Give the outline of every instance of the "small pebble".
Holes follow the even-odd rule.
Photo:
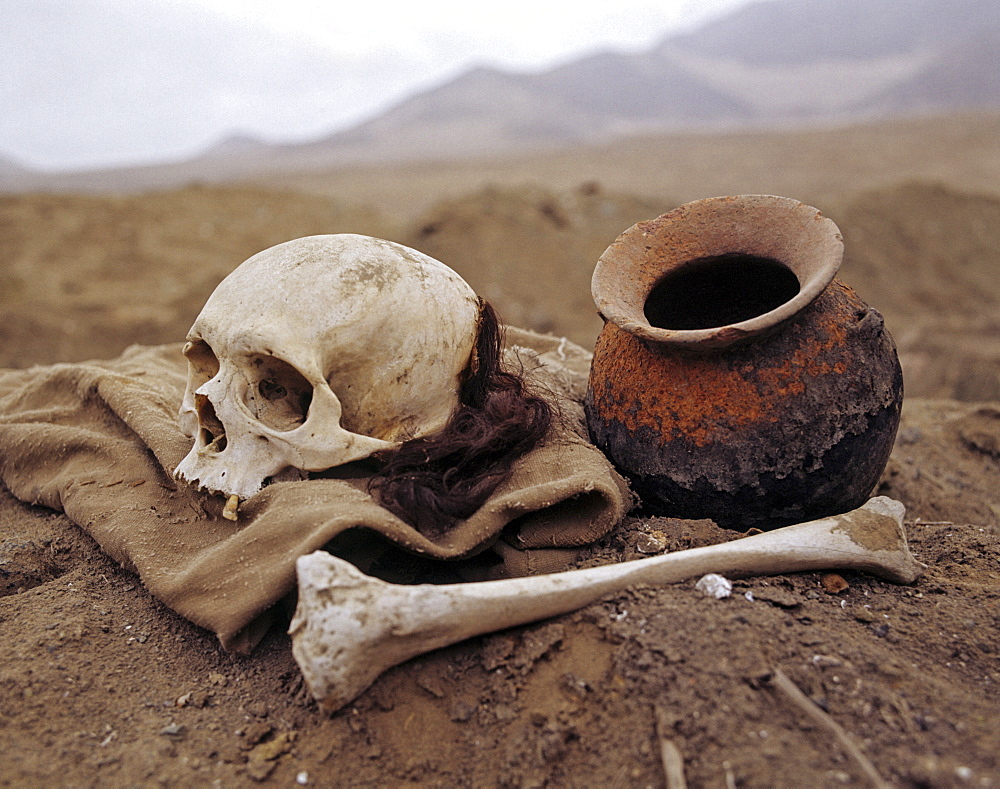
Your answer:
[[[696,583],[695,588],[707,596],[721,599],[729,597],[732,592],[732,583],[724,577],[717,574],[711,573],[705,575]]]
[[[821,578],[821,584],[825,592],[829,594],[836,594],[848,589],[849,585],[843,577],[835,573],[826,573]]]
[[[666,547],[666,542],[663,538],[656,534],[643,533],[639,535],[636,544],[636,550],[641,553],[648,555],[661,553]]]

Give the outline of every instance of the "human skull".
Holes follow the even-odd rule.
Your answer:
[[[179,415],[181,427],[195,442],[176,470],[176,476],[208,490],[246,499],[260,490],[267,479],[296,470],[303,472],[329,469],[441,429],[459,405],[459,383],[472,355],[478,330],[479,300],[469,285],[443,263],[399,244],[358,234],[303,237],[265,250],[242,263],[214,290],[187,336],[188,380]]]

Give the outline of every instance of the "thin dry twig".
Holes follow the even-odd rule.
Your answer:
[[[890,785],[883,780],[871,762],[858,747],[847,732],[831,717],[811,700],[792,680],[779,669],[775,668],[771,677],[771,683],[786,696],[785,697],[822,727],[835,736],[848,755],[864,773],[877,789],[891,789]]]
[[[660,747],[660,754],[666,781],[666,789],[686,789],[687,785],[684,770],[683,756],[675,743],[666,734],[669,728],[662,710],[656,706],[656,732]]]

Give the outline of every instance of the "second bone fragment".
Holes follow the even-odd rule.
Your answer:
[[[790,526],[721,544],[622,563],[547,575],[497,581],[443,585],[395,585],[364,575],[350,563],[321,551],[298,558],[299,602],[290,629],[294,653],[311,693],[325,710],[333,712],[357,697],[384,671],[415,656],[475,636],[567,613],[635,585],[672,583],[711,572],[735,576],[769,575],[823,569],[854,569],[900,583],[913,583],[923,570],[910,553],[902,526],[903,504],[885,497],[878,497],[849,513]]]

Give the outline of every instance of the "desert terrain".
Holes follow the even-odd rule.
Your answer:
[[[664,787],[660,740],[679,746],[689,787],[864,786],[872,782],[840,742],[779,691],[772,677],[780,670],[847,733],[887,785],[903,787],[999,787],[1000,779],[1000,115],[968,115],[833,128],[647,137],[527,155],[269,172],[236,183],[210,172],[199,182],[128,192],[99,188],[0,195],[0,369],[115,357],[131,344],[179,343],[215,285],[242,260],[275,243],[310,234],[352,232],[385,237],[414,247],[451,265],[513,325],[560,335],[590,349],[601,327],[588,291],[591,272],[603,249],[630,225],[699,198],[727,194],[780,194],[812,204],[839,224],[847,251],[841,277],[884,315],[899,349],[907,394],[895,449],[876,492],[904,502],[911,549],[927,570],[913,586],[898,586],[850,572],[833,579],[817,572],[738,581],[731,599],[710,600],[688,583],[635,589],[555,620],[465,642],[395,667],[352,704],[329,717],[306,694],[284,630],[276,627],[249,658],[225,653],[212,635],[169,610],[62,513],[22,502],[0,489],[0,786],[277,786]],[[590,565],[723,541],[735,537],[710,522],[632,516],[590,551]]]

